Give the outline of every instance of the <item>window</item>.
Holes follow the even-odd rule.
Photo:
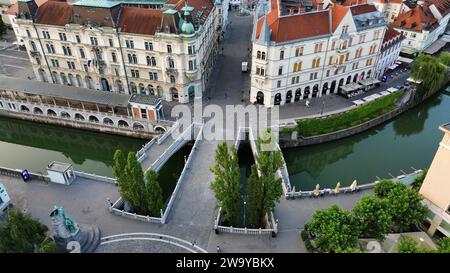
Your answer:
[[[314,80],[317,79],[318,73],[319,72],[313,72],[315,73],[310,73],[310,80]]]
[[[32,51],[36,52],[37,50],[36,43],[35,45],[34,41],[31,41],[30,43]]]
[[[330,70],[327,70],[326,73],[326,77],[329,77],[330,75]]]
[[[334,50],[335,49],[336,41],[333,41],[332,43],[331,50]]]
[[[65,33],[59,33],[59,37],[61,41],[67,41],[67,38]]]
[[[372,58],[368,59],[366,61],[366,66],[372,65]]]
[[[112,61],[112,62],[116,63],[117,61],[117,57],[115,52],[113,52],[111,53]]]
[[[68,61],[67,64],[69,69],[71,69],[75,70],[76,68],[75,67],[75,63],[70,61]]]
[[[361,57],[362,54],[362,50],[364,49],[360,48],[356,50],[355,54],[355,58],[357,58]]]
[[[172,53],[172,49],[171,45],[167,45],[167,51],[168,53]]]
[[[62,46],[63,51],[64,55],[68,56],[72,56],[72,53],[70,47]]]
[[[44,39],[51,39],[50,36],[49,32],[48,31],[44,31],[42,32]]]
[[[174,60],[172,58],[168,58],[168,62],[169,68],[174,69],[175,67]]]
[[[76,40],[77,43],[81,43],[81,40],[79,35],[77,35],[75,36]]]
[[[139,78],[139,70],[137,70],[131,69],[131,77],[134,78]]]
[[[176,80],[174,75],[170,75],[170,82],[171,84],[175,84]]]
[[[147,119],[147,110],[145,109],[140,109],[141,114],[141,118],[143,119]]]
[[[189,70],[191,71],[196,69],[196,61],[195,59],[193,60],[189,60],[188,66],[189,64]]]
[[[267,53],[263,52],[261,54],[261,59],[264,60],[266,59],[266,54]]]
[[[98,45],[98,41],[96,37],[90,37],[91,45]]]
[[[158,80],[157,73],[153,72],[149,72],[149,79],[152,80],[157,81]]]
[[[359,37],[359,43],[364,43],[365,42],[366,34],[361,34]]]
[[[297,47],[295,53],[295,55],[296,57],[304,55],[303,54],[304,48],[303,46],[301,47]]]
[[[144,43],[145,49],[145,50],[149,51],[153,51],[153,43],[151,42],[146,42]]]
[[[82,66],[84,67],[84,71],[87,72],[88,72],[89,68],[88,70],[88,66],[89,65],[85,64]]]
[[[125,40],[126,46],[126,48],[130,48],[133,49],[134,48],[134,44],[133,40]]]
[[[46,45],[48,53],[55,54],[55,49],[53,45],[49,44]]]
[[[277,83],[277,88],[280,88],[281,86],[281,80],[278,80]]]
[[[294,63],[293,72],[297,72],[301,71],[302,66],[302,62],[296,62],[298,63]]]
[[[31,38],[31,34],[29,30],[27,29],[26,31],[28,39],[29,38]]]
[[[312,68],[316,68],[320,66],[320,58],[315,58],[312,62]]]
[[[52,66],[55,67],[59,67],[59,61],[54,59],[51,59]]]
[[[80,57],[84,59],[85,58],[85,54],[83,49],[81,48],[79,49],[80,53]]]
[[[266,75],[265,74],[265,69],[263,67],[257,66],[256,69],[256,74],[262,76]]]
[[[332,65],[333,63],[333,56],[330,56],[329,59],[329,63],[327,64]]]
[[[283,60],[284,58],[284,50],[281,50],[280,53],[280,60]]]
[[[319,43],[315,44],[314,54],[315,53],[317,53],[322,51],[322,43]]]
[[[129,63],[136,64],[137,64],[137,58],[136,54],[128,54],[128,57]]]
[[[358,68],[358,66],[359,62],[355,62],[354,64],[353,62],[352,69],[354,70]]]
[[[379,38],[380,34],[380,30],[376,30],[374,33],[374,40]]]
[[[257,59],[261,59],[261,51],[257,51]]]
[[[347,52],[345,56],[345,61],[348,61],[349,59],[349,53]]]
[[[36,61],[38,65],[41,65],[41,62],[39,57],[36,57]]]
[[[339,58],[339,64],[343,64],[345,59],[345,55],[340,55]]]
[[[192,46],[188,46],[188,54],[191,55],[196,53],[195,46],[196,45],[190,45]]]
[[[112,47],[114,46],[113,41],[114,40],[110,38],[109,40],[108,38],[109,46]]]
[[[348,33],[348,30],[349,26],[347,25],[345,26],[343,26],[342,31],[342,33]]]
[[[283,71],[283,66],[280,66],[278,70],[278,75],[282,75]]]

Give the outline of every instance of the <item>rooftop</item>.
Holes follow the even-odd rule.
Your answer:
[[[20,92],[37,95],[47,96],[64,99],[88,102],[112,106],[118,106],[127,107],[130,95],[114,93],[105,91],[100,91],[70,86],[65,86],[37,81],[33,81],[24,79],[0,76],[0,90],[8,90]]]
[[[438,26],[438,22],[432,13],[427,3],[421,4],[423,5],[418,5],[413,9],[407,12],[399,14],[392,24],[395,27],[416,31],[431,30]]]
[[[129,100],[130,103],[134,103],[150,105],[156,105],[161,99],[155,96],[151,95],[137,94],[133,94]]]
[[[68,170],[68,169],[72,167],[72,165],[68,163],[56,162],[54,161],[48,165],[46,169],[58,172],[63,173]]]

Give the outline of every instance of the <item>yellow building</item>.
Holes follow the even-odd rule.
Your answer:
[[[437,152],[435,156],[420,190],[420,192],[424,197],[429,210],[428,220],[429,220],[431,224],[428,233],[431,236],[438,230],[449,238],[450,236],[450,123],[440,126],[440,130],[444,132],[444,136],[440,144]]]

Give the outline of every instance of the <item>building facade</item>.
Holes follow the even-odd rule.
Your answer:
[[[381,48],[385,30],[387,24],[383,15],[373,5],[367,4],[346,6],[330,2],[326,8],[322,2],[313,2],[313,6],[305,6],[279,0],[272,0],[267,7],[260,7],[254,29],[253,39],[250,101],[270,107],[335,93],[339,91],[341,86],[364,79],[374,77],[376,60]]]
[[[392,24],[394,28],[405,36],[402,46],[402,52],[409,55],[416,55],[431,46],[446,30],[450,17],[450,4],[448,0],[430,0],[430,1],[419,4],[407,11],[398,15]]]
[[[439,127],[444,134],[443,138],[439,145],[438,149],[421,187],[420,192],[424,197],[429,210],[428,220],[431,224],[428,232],[431,236],[438,230],[443,234],[450,238],[450,167],[450,124],[446,124]]]
[[[390,66],[394,65],[398,59],[401,51],[402,45],[402,41],[404,40],[404,36],[402,34],[391,27],[388,27],[385,32],[382,46],[380,52],[379,57],[376,63],[375,76],[376,78],[381,79]]]
[[[216,6],[209,0],[169,0],[168,2],[142,1],[137,6],[136,1],[118,0],[98,1],[84,0],[68,2],[64,1],[49,1],[38,7],[33,0],[19,0],[18,13],[14,20],[18,30],[18,38],[24,41],[37,78],[41,81],[107,91],[132,94],[136,93],[154,95],[169,101],[187,102],[194,97],[201,97],[204,89],[205,83],[213,67],[218,49],[219,22]]]

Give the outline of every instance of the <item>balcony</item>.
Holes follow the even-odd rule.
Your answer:
[[[344,53],[348,52],[348,47],[344,48],[340,49],[342,48],[339,48],[335,50],[339,53]]]
[[[170,74],[174,74],[178,73],[177,69],[176,68],[172,68],[168,67],[167,69],[166,67],[166,72]]]
[[[40,52],[36,50],[30,50],[30,55],[33,57],[40,56]]]

